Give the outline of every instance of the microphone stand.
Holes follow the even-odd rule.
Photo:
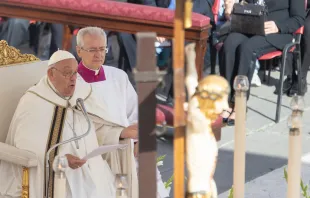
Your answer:
[[[86,120],[87,120],[88,126],[87,132],[82,135],[75,137],[72,138],[62,142],[60,142],[51,147],[47,152],[45,157],[46,161],[46,169],[45,173],[46,177],[45,184],[45,198],[49,198],[48,185],[49,187],[49,176],[50,178],[49,171],[49,156],[52,150],[60,146],[61,145],[63,145],[73,141],[76,141],[83,138],[89,134],[90,133],[91,125],[90,120],[88,116],[87,112],[84,105],[83,99],[79,98],[76,100],[76,104],[79,105]]]

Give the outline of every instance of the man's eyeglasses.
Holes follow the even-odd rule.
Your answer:
[[[98,52],[101,53],[108,53],[108,48],[104,47],[105,48],[93,49],[84,49],[82,46],[81,49],[87,52],[94,54]]]
[[[54,67],[51,68],[54,69],[63,75],[66,79],[70,79],[74,76],[76,76],[78,72],[77,71],[71,72],[63,72]]]

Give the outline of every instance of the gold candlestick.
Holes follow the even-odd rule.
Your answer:
[[[287,198],[299,198],[300,196],[300,191],[301,169],[301,164],[302,144],[301,137],[302,119],[302,115],[304,107],[304,101],[302,97],[300,96],[295,96],[292,98],[291,105],[292,113],[290,117],[288,118],[289,134],[289,146],[288,169],[288,185]]]
[[[216,185],[213,179],[216,165],[218,150],[216,140],[212,131],[211,124],[221,114],[224,109],[228,108],[228,96],[230,89],[228,82],[222,77],[214,75],[210,75],[198,83],[198,77],[195,65],[195,44],[189,44],[186,48],[187,67],[186,84],[189,96],[186,133],[186,162],[188,171],[187,198],[206,198],[217,197],[217,192]]]
[[[234,140],[235,138],[234,149],[234,164],[233,185],[234,187],[233,196],[237,198],[244,198],[245,172],[245,149],[246,127],[245,123],[246,121],[246,108],[247,92],[249,88],[249,82],[247,77],[239,75],[235,78],[234,82],[235,98],[235,110],[236,114],[235,123],[235,135]]]

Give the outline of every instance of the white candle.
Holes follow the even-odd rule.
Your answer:
[[[127,198],[129,197],[125,196],[117,195],[116,198]]]
[[[121,189],[117,189],[116,194],[116,198],[128,198],[127,194],[127,190],[125,189],[119,188]]]
[[[59,174],[55,175],[54,186],[54,197],[57,198],[66,198],[66,178],[63,176],[62,175],[64,174],[58,175]]]
[[[290,135],[289,140],[289,151],[288,170],[288,191],[287,198],[299,198],[301,193],[300,189],[301,169],[301,136],[300,134],[298,135]]]
[[[303,97],[302,97],[295,95],[292,99],[291,103],[290,105],[292,110],[292,114],[288,119],[288,124],[290,129],[289,132],[289,147],[288,170],[288,185],[287,198],[300,198],[301,193],[300,189],[301,171],[301,166],[302,144],[301,134],[302,122],[302,115],[304,107],[304,102]]]
[[[244,92],[239,93],[241,94],[236,93],[235,102],[235,109],[236,113],[235,124],[235,132],[234,139],[235,137],[234,150],[234,164],[233,185],[233,189],[234,197],[239,198],[243,198],[245,190],[244,191],[245,175],[245,149],[246,129],[245,125],[246,115],[246,93]]]
[[[246,124],[245,126],[246,118],[246,109],[247,93],[249,86],[248,80],[246,76],[237,76],[234,81],[235,97],[235,110],[236,114],[235,121],[235,134],[234,136],[235,140],[234,147],[234,162],[233,185],[233,196],[236,198],[243,198],[245,190],[245,152],[246,130]]]

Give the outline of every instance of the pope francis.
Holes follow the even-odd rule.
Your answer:
[[[92,90],[90,85],[81,80],[77,80],[77,73],[78,65],[73,55],[68,52],[59,50],[53,54],[48,63],[49,67],[46,75],[34,86],[29,89],[21,99],[12,120],[7,138],[6,143],[14,146],[20,149],[26,150],[36,154],[38,161],[38,167],[29,169],[29,174],[30,198],[43,198],[45,193],[44,185],[45,178],[44,174],[45,166],[45,153],[54,145],[60,142],[85,133],[88,127],[88,124],[81,111],[76,108],[76,102],[77,98],[81,98],[86,101],[91,94]],[[69,166],[65,172],[67,181],[66,198],[115,198],[114,176],[107,163],[101,156],[94,157],[86,161],[81,159],[86,155],[98,147],[98,142],[95,131],[95,127],[91,123],[91,130],[89,135],[77,141],[68,143],[60,147],[50,154],[50,162],[58,155],[67,157]],[[0,198],[14,198],[21,197],[22,187],[22,167],[1,161],[0,170]],[[54,172],[50,168],[49,193],[50,197],[54,197],[53,194]]]

